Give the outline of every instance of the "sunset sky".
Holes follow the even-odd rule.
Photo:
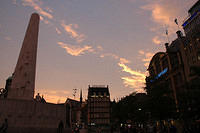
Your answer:
[[[64,102],[68,97],[73,98],[73,89],[78,89],[75,99],[79,98],[80,89],[83,89],[83,99],[87,98],[88,85],[109,85],[111,95],[111,99],[116,99],[136,91],[143,92],[144,85],[147,67],[152,56],[159,51],[165,51],[164,43],[168,41],[165,32],[168,28],[169,38],[170,42],[177,37],[174,33],[179,29],[173,20],[177,17],[180,27],[188,15],[187,10],[198,0],[1,0],[0,3],[0,79],[0,88],[4,88],[6,79],[13,73],[31,14],[36,12],[41,16],[38,45],[36,79],[35,93],[43,94],[45,99],[49,102]]]

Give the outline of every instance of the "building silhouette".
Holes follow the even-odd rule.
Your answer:
[[[89,86],[88,91],[88,124],[89,132],[103,132],[105,133],[110,132],[110,95],[108,86]]]
[[[199,84],[197,84],[200,80],[200,76],[199,72],[200,66],[200,1],[198,1],[190,8],[188,12],[189,16],[182,25],[185,33],[185,37],[181,31],[176,31],[177,38],[169,44],[167,43],[165,44],[166,52],[159,52],[154,55],[151,60],[149,66],[147,70],[149,71],[149,75],[146,79],[147,88],[152,88],[159,84],[165,83],[168,86],[162,86],[172,91],[168,95],[174,98],[176,104],[177,112],[182,111],[187,110],[191,110],[191,105],[195,100],[187,95],[200,91],[199,90]],[[187,97],[182,98],[186,95]],[[188,103],[183,103],[183,101],[186,102]],[[197,107],[192,107],[195,108]]]

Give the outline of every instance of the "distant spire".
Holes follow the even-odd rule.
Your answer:
[[[82,90],[81,88],[80,95],[80,103],[82,103]]]

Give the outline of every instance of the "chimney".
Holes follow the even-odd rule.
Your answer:
[[[169,43],[165,43],[166,51],[168,49],[169,45]]]
[[[179,29],[176,33],[178,38],[181,38],[183,35],[181,31]]]

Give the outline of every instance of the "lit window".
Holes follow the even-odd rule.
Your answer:
[[[197,57],[197,58],[200,62],[200,52],[198,52]]]

